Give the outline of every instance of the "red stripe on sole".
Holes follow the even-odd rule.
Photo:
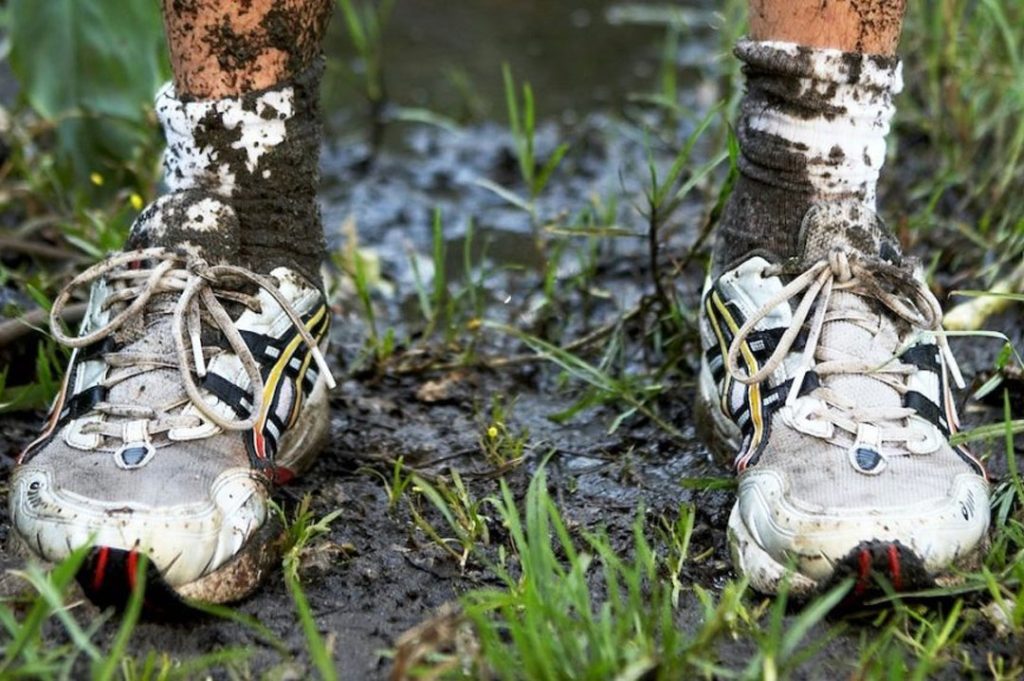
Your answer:
[[[98,591],[100,590],[104,581],[106,568],[109,556],[109,548],[105,547],[101,547],[98,552],[96,565],[93,573],[92,586],[93,590]]]
[[[891,582],[894,589],[898,591],[903,589],[901,570],[900,556],[898,548],[895,544],[889,544],[887,550]]]
[[[858,556],[858,577],[854,592],[858,595],[863,594],[869,586],[869,579],[872,563],[872,558],[869,549],[861,549]]]
[[[131,590],[134,591],[136,583],[138,556],[137,552],[133,551],[129,551],[127,558],[127,576],[129,585]]]
[[[277,466],[271,469],[271,477],[274,483],[280,485],[286,484],[291,481],[297,476],[295,474],[290,468]]]

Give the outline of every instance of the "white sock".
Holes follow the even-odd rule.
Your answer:
[[[164,158],[165,180],[172,191],[200,187],[231,197],[241,174],[258,174],[263,179],[272,179],[272,168],[260,168],[260,159],[285,140],[286,121],[294,116],[294,89],[290,85],[244,96],[209,100],[185,101],[177,97],[172,83],[167,83],[156,96],[156,111],[165,134],[167,146]]]
[[[877,179],[886,155],[886,139],[895,110],[892,98],[902,90],[902,64],[894,58],[854,55],[833,49],[809,48],[786,42],[742,40],[736,48],[737,55],[747,64],[748,79],[760,89],[759,97],[749,96],[739,123],[742,135],[754,149],[744,148],[743,161],[749,171],[764,176],[762,180],[772,183],[772,159],[767,159],[767,169],[758,163],[757,148],[767,145],[802,158],[807,182],[823,198],[857,196],[874,210]],[[789,179],[786,173],[781,173],[781,180]]]
[[[747,88],[741,104],[736,128],[740,149],[740,176],[725,212],[718,242],[716,262],[724,265],[755,250],[768,251],[781,258],[797,254],[800,225],[807,211],[816,204],[836,202],[868,208],[862,215],[874,215],[877,180],[886,155],[886,139],[894,111],[893,98],[902,88],[901,63],[894,57],[849,53],[832,49],[810,48],[791,43],[742,39],[736,47],[736,54],[744,63]]]

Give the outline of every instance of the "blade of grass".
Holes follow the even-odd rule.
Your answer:
[[[38,598],[34,602],[32,607],[21,625],[17,635],[11,643],[6,647],[4,659],[0,666],[0,676],[10,669],[29,643],[41,635],[42,624],[50,613],[51,606],[44,598]],[[70,554],[68,558],[58,564],[50,574],[50,581],[58,592],[63,593],[70,584],[78,570],[88,554],[90,547],[84,546]]]
[[[320,634],[312,613],[309,603],[301,587],[298,577],[290,570],[285,570],[285,582],[298,616],[307,645],[308,652],[320,676],[323,681],[337,681],[338,675],[324,640]]]
[[[144,601],[144,597],[149,559],[145,554],[133,554],[138,556],[131,593],[127,606],[121,616],[121,623],[105,659],[93,665],[93,681],[111,681],[125,655],[131,637],[140,615]]]

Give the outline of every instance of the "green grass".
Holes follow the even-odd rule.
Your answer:
[[[530,201],[527,205],[531,214],[535,218],[534,201],[544,190],[553,173],[569,150],[569,145],[565,143],[559,144],[547,159],[541,164],[536,157],[535,141],[536,135],[536,114],[533,90],[529,83],[522,84],[522,99],[517,95],[516,84],[509,66],[505,64],[502,72],[504,83],[509,126],[513,139],[521,178],[529,193]]]
[[[412,475],[411,494],[409,498],[409,511],[414,524],[435,544],[448,553],[464,568],[471,555],[490,542],[488,519],[484,512],[484,500],[474,496],[458,471],[452,468],[447,476],[439,476],[430,481],[418,475]],[[426,517],[419,507],[424,503],[435,510],[447,527],[440,531]]]
[[[383,77],[383,63],[384,44],[383,35],[396,0],[384,0],[376,4],[367,2],[353,2],[353,0],[336,0],[350,39],[361,61],[363,93],[369,103],[375,107],[385,100],[385,87]]]
[[[770,606],[748,599],[743,582],[729,582],[717,596],[698,588],[692,591],[701,615],[694,629],[684,631],[677,609],[683,587],[678,577],[687,558],[695,511],[685,505],[656,545],[648,539],[642,508],[638,511],[627,556],[601,532],[574,536],[548,492],[544,469],[533,476],[522,507],[504,482],[500,498],[492,500],[510,537],[510,552],[493,568],[505,586],[472,591],[461,598],[466,619],[472,623],[478,646],[475,657],[445,678],[560,679],[674,679],[713,675],[719,678],[779,678],[815,652],[821,632],[812,631],[849,589],[850,584],[841,584],[793,618],[786,618],[787,599],[784,593]],[[749,659],[729,658],[718,651],[721,640],[741,636],[750,637],[756,645]]]
[[[932,176],[916,186],[909,196],[920,208],[909,222],[914,229],[953,228],[998,256],[985,265],[988,284],[1018,262],[1024,250],[1024,192],[1024,119],[1019,115],[1024,105],[1024,43],[1019,28],[1024,20],[1024,8],[1019,3],[955,0],[928,3],[921,0],[911,3],[903,47],[907,69],[907,92],[899,99],[898,134],[924,136],[933,157]],[[958,222],[963,211],[976,217],[971,225]],[[952,210],[937,208],[941,203],[952,204]]]
[[[1024,494],[1015,447],[1024,426],[1024,409],[1010,393],[1021,350],[1008,342],[980,393],[1002,397],[1002,415],[962,435],[1009,471],[994,487],[991,544],[978,568],[963,573],[958,583],[908,597],[881,597],[871,611],[828,616],[847,584],[805,603],[760,597],[738,579],[703,585],[698,576],[715,547],[695,546],[698,510],[683,504],[673,517],[654,518],[637,508],[629,538],[577,526],[552,495],[544,468],[529,476],[527,463],[549,448],[516,423],[513,401],[482,399],[474,435],[480,459],[505,478],[496,485],[453,468],[418,472],[399,457],[383,471],[367,467],[384,491],[379,509],[464,571],[491,580],[462,594],[462,639],[446,642],[418,661],[420,675],[448,678],[565,679],[785,678],[826,661],[845,678],[927,679],[940,675],[1013,680],[1024,675]],[[564,408],[547,416],[565,423],[598,406],[610,432],[641,422],[655,425],[669,441],[689,442],[664,411],[665,402],[690,379],[677,365],[693,353],[694,311],[683,308],[670,289],[674,274],[707,258],[707,238],[732,187],[738,150],[728,125],[735,110],[738,66],[726,58],[712,75],[729,95],[708,111],[689,111],[678,103],[683,86],[674,58],[693,30],[668,16],[655,81],[632,101],[650,116],[642,134],[652,152],[642,197],[594,194],[553,211],[544,201],[555,177],[571,170],[575,148],[567,138],[538,158],[537,92],[505,66],[500,75],[516,177],[506,186],[484,178],[479,184],[521,211],[548,260],[536,286],[539,302],[529,326],[509,317],[488,296],[490,285],[507,271],[488,258],[486,229],[468,222],[461,254],[462,278],[453,273],[445,225],[456,216],[435,214],[428,254],[411,256],[420,318],[399,331],[381,309],[379,267],[354,239],[338,261],[368,329],[362,364],[374,368],[374,378],[536,364],[564,399]],[[1024,5],[993,0],[912,0],[904,44],[906,92],[898,100],[897,136],[928,172],[901,181],[883,209],[908,243],[955,241],[957,247],[934,257],[971,278],[954,284],[984,294],[1020,267],[1024,240]],[[71,272],[121,245],[131,218],[155,191],[158,141],[151,128],[111,167],[109,157],[75,157],[100,176],[84,188],[73,182],[54,135],[56,121],[31,113],[26,101],[12,111],[11,155],[0,171],[3,208],[14,218],[0,230],[22,264],[0,267],[0,285],[22,295],[3,310],[8,319],[48,305]],[[0,602],[0,678],[170,679],[219,675],[252,678],[251,648],[233,648],[185,660],[168,652],[133,653],[131,641],[139,616],[143,579],[124,614],[87,619],[71,597],[74,571],[85,556],[81,550],[47,573],[31,565],[16,574],[29,595]],[[284,664],[298,664],[325,679],[344,677],[344,651],[334,650],[302,586],[303,564],[338,514],[315,520],[307,497],[285,523],[287,551],[278,575],[291,602],[291,627],[302,634],[303,650],[294,650],[276,633],[236,608],[206,607],[209,614],[242,627]],[[409,121],[453,127],[448,112],[422,112],[385,87],[384,30],[393,4],[339,1],[341,19],[359,57],[360,91],[378,119],[389,94]],[[566,323],[569,316],[589,317],[611,239],[646,239],[643,299],[632,308],[604,305],[609,315],[583,331]],[[0,370],[0,411],[38,409],[57,391],[65,355],[45,339],[30,347],[31,378],[12,383],[15,365]],[[664,245],[683,205],[701,204],[703,220],[687,253],[665,253]],[[742,1],[724,3],[719,59],[741,30]],[[685,479],[679,493],[713,492],[735,486],[731,477]],[[624,202],[635,199],[648,227],[640,233],[618,224]],[[1005,305],[1020,310],[1020,292],[1003,291]],[[569,259],[578,264],[568,276],[559,266]],[[992,641],[993,650],[978,652],[977,640]],[[892,153],[888,172],[899,166],[901,154]],[[1005,342],[993,333],[974,342]]]

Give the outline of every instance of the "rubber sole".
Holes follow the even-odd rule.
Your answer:
[[[857,546],[835,566],[833,575],[828,585],[835,584],[852,577],[854,581],[853,588],[845,602],[856,603],[890,592],[904,592],[921,590],[935,586],[935,580],[927,571],[919,556],[900,542],[867,541]]]
[[[76,578],[87,598],[99,608],[113,607],[118,610],[123,610],[127,607],[139,576],[139,566],[143,555],[134,551],[127,551],[105,547],[94,547],[77,572]],[[149,619],[172,620],[181,618],[193,610],[176,591],[167,584],[154,564],[147,563],[145,578],[145,591],[143,595],[143,611]]]
[[[776,594],[788,579],[787,593],[801,599],[829,589],[848,579],[853,578],[853,588],[842,603],[846,606],[856,605],[885,594],[914,591],[935,587],[937,578],[926,571],[922,558],[899,541],[865,541],[855,547],[845,556],[834,564],[831,576],[825,580],[817,581],[778,561],[763,549],[748,530],[735,506],[729,520],[728,533],[730,550],[736,571],[746,576],[751,586],[761,593]]]
[[[255,591],[275,568],[280,558],[283,544],[283,529],[276,518],[269,521],[254,534],[240,552],[216,571],[184,586],[175,587],[168,584],[152,562],[147,565],[143,603],[143,611],[150,619],[173,620],[195,617],[197,603],[226,603],[240,600]],[[97,606],[123,610],[128,606],[137,579],[142,553],[106,547],[94,547],[76,574],[76,578],[86,597]]]

